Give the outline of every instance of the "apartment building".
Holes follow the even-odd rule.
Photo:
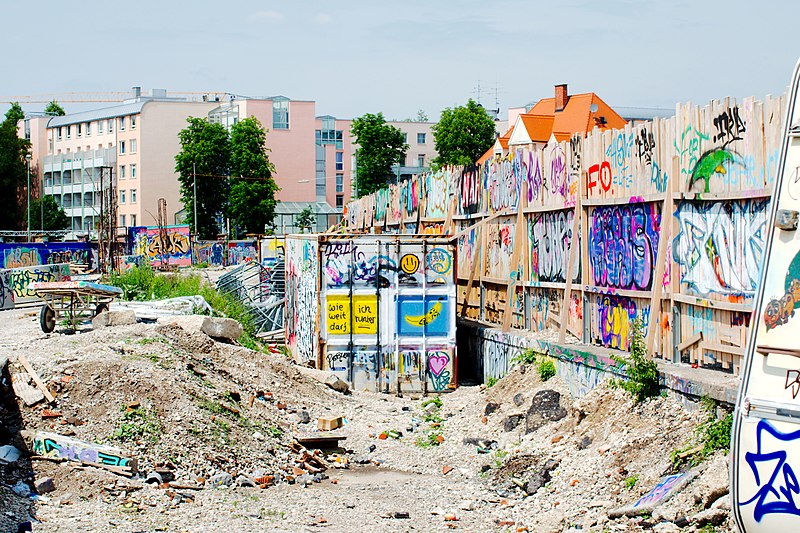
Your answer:
[[[159,198],[165,198],[169,214],[182,209],[174,157],[180,149],[178,132],[186,126],[186,119],[191,116],[202,117],[219,104],[211,102],[190,102],[182,99],[168,98],[165,90],[154,90],[152,95],[144,96],[135,88],[131,99],[119,105],[57,117],[32,117],[26,126],[45,195],[53,196],[71,220],[73,231],[88,231],[95,228],[100,212],[101,191],[112,183],[116,190],[118,227],[156,224]]]

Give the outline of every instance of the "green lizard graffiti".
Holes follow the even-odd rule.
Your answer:
[[[723,148],[719,148],[705,152],[699,159],[689,179],[689,187],[691,188],[696,181],[703,180],[705,185],[704,192],[706,193],[710,192],[710,179],[715,174],[719,174],[723,175],[727,174],[726,164],[735,163],[739,161],[735,153]]]

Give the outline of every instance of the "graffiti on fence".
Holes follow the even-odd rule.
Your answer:
[[[711,293],[752,296],[756,289],[767,236],[766,217],[768,200],[748,200],[735,202],[680,202],[675,214],[680,226],[679,232],[673,241],[673,257],[680,267],[680,280],[698,294],[705,295]]]
[[[484,164],[483,168],[485,181],[488,194],[488,205],[491,212],[499,212],[517,207],[519,198],[520,188],[520,183],[513,171],[512,156],[503,157],[495,156]]]
[[[164,228],[164,236],[158,227],[151,226],[130,228],[133,242],[133,254],[146,256],[154,265],[164,261],[172,265],[183,266],[190,266],[192,252],[190,244],[190,233],[188,224],[183,226],[169,226]]]
[[[432,219],[444,219],[447,215],[448,194],[450,189],[451,173],[448,169],[440,169],[436,171],[429,173],[425,176],[426,184],[425,190],[426,206],[426,217]]]
[[[91,244],[87,242],[50,242],[48,243],[0,243],[0,256],[3,268],[17,268],[50,264],[58,264],[67,263],[87,265],[95,265],[94,251]]]
[[[193,244],[194,254],[194,259],[196,264],[205,263],[210,265],[223,266],[224,264],[224,245],[222,242],[214,241],[198,241]]]
[[[399,295],[397,299],[397,330],[399,335],[410,336],[450,336],[452,332],[450,326],[451,304],[449,295]]]
[[[655,203],[635,203],[626,205],[599,207],[593,209],[590,216],[589,239],[589,253],[591,281],[595,286],[648,291],[651,287],[657,253],[661,219],[660,209]]]
[[[237,265],[249,261],[257,261],[258,259],[257,241],[232,241],[228,243],[226,265]]]
[[[484,276],[495,279],[509,280],[520,273],[517,271],[512,272],[511,263],[515,243],[516,223],[508,219],[504,222],[500,221],[486,224],[485,226],[487,233],[486,249],[487,259],[485,265]],[[519,264],[519,270],[522,271],[522,261]]]
[[[15,308],[14,293],[11,284],[11,274],[10,270],[0,270],[0,310],[11,309]]]
[[[634,326],[636,319],[640,319],[645,330],[649,322],[649,307],[640,309],[632,298],[610,294],[598,295],[596,299],[597,329],[596,335],[599,334],[599,342],[604,346],[615,349],[628,350],[634,334]]]
[[[547,282],[565,282],[568,265],[569,252],[572,241],[572,231],[574,215],[574,210],[560,210],[533,214],[529,220],[530,275],[532,281]],[[573,279],[577,281],[580,270],[579,259],[573,270]]]
[[[318,309],[317,290],[317,272],[318,266],[316,241],[301,239],[287,240],[286,247],[286,309],[285,326],[287,343],[292,351],[295,358],[298,362],[316,361],[316,356],[318,345],[318,337],[316,325],[309,317],[315,317]]]
[[[34,282],[41,282],[62,281],[68,279],[70,273],[68,264],[59,264],[57,265],[41,265],[30,267],[25,267],[13,269],[9,269],[8,287],[13,294],[13,299],[16,304],[31,302],[39,300],[34,291],[30,290],[29,285]]]

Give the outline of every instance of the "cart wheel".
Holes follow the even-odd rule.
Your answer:
[[[93,316],[96,316],[100,314],[109,310],[108,305],[105,303],[100,303],[96,306],[95,315]]]
[[[50,333],[54,331],[55,327],[55,312],[52,307],[48,305],[44,305],[41,309],[40,314],[40,324],[42,331],[46,333]]]

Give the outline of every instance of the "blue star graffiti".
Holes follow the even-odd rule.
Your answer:
[[[800,484],[797,476],[787,459],[787,452],[784,448],[773,451],[765,451],[764,437],[770,436],[781,442],[791,442],[800,440],[800,430],[784,433],[778,430],[767,421],[762,419],[758,423],[756,427],[756,451],[745,453],[745,459],[753,474],[758,489],[752,497],[745,501],[740,501],[740,506],[746,506],[754,503],[753,514],[754,519],[759,523],[766,514],[788,514],[800,516],[800,508],[798,504],[800,497]],[[768,476],[761,474],[770,472],[769,468],[773,468]]]

